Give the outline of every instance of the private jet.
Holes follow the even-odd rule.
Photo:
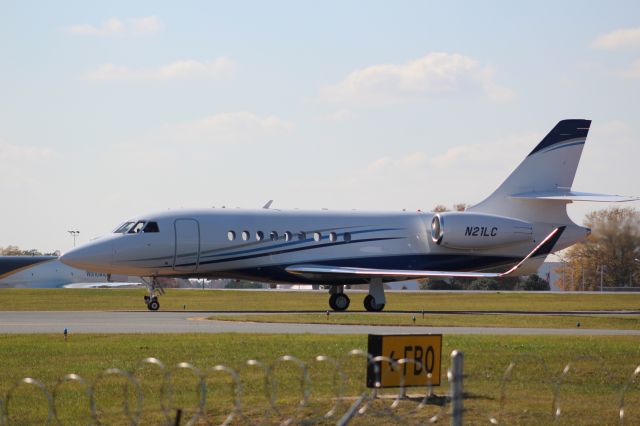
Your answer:
[[[577,201],[615,202],[636,200],[639,198],[572,191],[572,185],[591,122],[587,120],[571,119],[559,122],[495,191],[483,201],[462,212],[383,212],[285,211],[268,207],[254,210],[221,209],[170,211],[134,217],[121,224],[110,234],[69,251],[60,258],[65,264],[91,271],[147,277],[149,292],[145,299],[148,310],[159,310],[159,277],[230,278],[283,283],[323,284],[329,286],[329,305],[333,310],[344,311],[349,307],[350,299],[343,289],[350,284],[368,284],[369,291],[363,302],[367,311],[382,311],[387,303],[383,283],[428,277],[497,277],[534,274],[548,254],[568,247],[590,235],[590,229],[574,224],[567,214],[566,204]]]

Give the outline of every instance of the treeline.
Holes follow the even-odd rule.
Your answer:
[[[9,245],[5,247],[0,247],[0,255],[5,256],[59,256],[59,252],[57,251],[50,253],[43,253],[36,249],[22,250],[17,246]]]
[[[633,208],[614,208],[591,212],[585,217],[584,226],[591,228],[591,234],[585,241],[571,247],[561,254],[562,266],[554,270],[560,277],[555,284],[565,290],[598,290],[602,287],[635,287],[640,286],[640,212]]]
[[[419,280],[419,288],[425,290],[485,290],[508,291],[546,291],[550,290],[550,286],[549,282],[535,274],[525,277],[506,277],[493,279],[491,278],[480,278],[476,279],[462,278],[453,278],[445,280],[441,279],[425,279]]]

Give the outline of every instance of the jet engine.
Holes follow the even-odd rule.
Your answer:
[[[437,214],[432,218],[431,229],[431,236],[434,243],[444,247],[456,249],[488,249],[520,243],[533,241],[533,225],[525,221],[508,217],[487,214],[467,212],[446,212]]]

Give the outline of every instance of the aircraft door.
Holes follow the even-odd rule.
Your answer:
[[[195,272],[198,266],[200,247],[200,231],[198,221],[193,219],[178,219],[174,221],[175,231],[175,251],[173,269],[180,272]]]

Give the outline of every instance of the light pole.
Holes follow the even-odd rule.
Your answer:
[[[73,239],[73,245],[75,248],[76,244],[76,239],[79,234],[80,234],[80,231],[77,231],[69,230],[68,233],[72,235]]]

